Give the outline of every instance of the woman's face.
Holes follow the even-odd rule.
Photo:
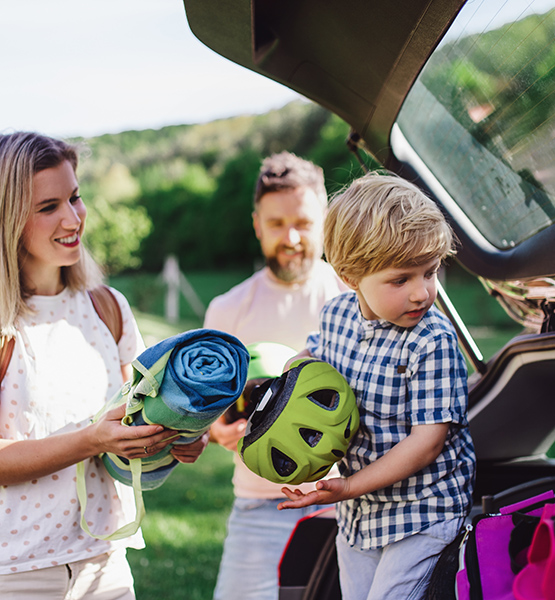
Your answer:
[[[21,267],[25,276],[33,282],[43,281],[46,276],[59,274],[60,267],[74,265],[81,257],[80,245],[86,216],[86,208],[79,194],[77,180],[72,166],[67,160],[56,166],[34,174],[31,213],[22,233]]]

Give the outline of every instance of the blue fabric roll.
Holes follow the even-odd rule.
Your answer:
[[[123,423],[133,426],[155,423],[176,430],[177,437],[174,443],[190,443],[200,438],[209,428],[240,396],[246,383],[250,355],[243,344],[231,334],[211,329],[195,329],[166,339],[145,350],[133,363],[133,380],[124,385],[105,408],[104,412],[126,402],[126,413]],[[178,463],[170,455],[171,445],[161,452],[141,458],[142,468],[141,483],[144,490],[159,487]],[[133,485],[128,461],[108,452],[101,457],[111,476],[127,485]]]

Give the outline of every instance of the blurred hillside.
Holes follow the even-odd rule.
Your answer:
[[[243,116],[194,125],[178,125],[155,130],[131,131],[76,141],[84,144],[79,173],[82,194],[89,210],[86,240],[96,258],[106,265],[110,275],[136,269],[159,273],[166,255],[175,254],[183,268],[193,270],[252,265],[260,253],[251,225],[252,198],[260,161],[269,154],[287,149],[324,167],[328,192],[332,194],[361,173],[360,166],[345,144],[350,129],[342,120],[315,104],[298,101],[263,115]]]

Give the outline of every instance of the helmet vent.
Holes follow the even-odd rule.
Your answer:
[[[335,410],[337,408],[339,401],[339,394],[336,390],[326,389],[318,389],[313,392],[307,396],[309,400],[324,408],[331,410]]]
[[[332,453],[337,457],[340,459],[344,457],[345,456],[344,452],[341,451],[336,449],[332,449]]]
[[[350,417],[345,430],[344,435],[345,439],[347,439],[350,437],[351,433],[351,427],[352,417]]]
[[[271,453],[271,457],[274,467],[276,471],[281,477],[285,477],[289,476],[294,473],[297,468],[297,464],[293,460],[287,456],[282,452],[276,448],[272,446]]]
[[[318,443],[322,437],[322,432],[315,430],[307,428],[300,428],[299,431],[300,434],[306,443],[311,447],[315,447]]]
[[[323,465],[314,472],[314,475],[321,472],[329,470],[329,466],[327,465]]]

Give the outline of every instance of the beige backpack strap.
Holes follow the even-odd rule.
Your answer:
[[[0,383],[1,383],[5,375],[9,365],[14,348],[15,344],[15,338],[9,338],[9,339],[5,336],[0,336]]]
[[[111,290],[106,285],[102,285],[88,292],[96,312],[100,318],[106,324],[117,344],[120,340],[123,332],[123,319],[120,307],[118,302]],[[0,384],[2,381],[8,368],[13,352],[15,344],[15,338],[8,338],[5,336],[0,336]]]
[[[111,291],[108,286],[102,285],[93,289],[88,292],[94,307],[101,320],[105,323],[117,343],[120,341],[123,331],[123,319],[120,306],[114,295]]]

